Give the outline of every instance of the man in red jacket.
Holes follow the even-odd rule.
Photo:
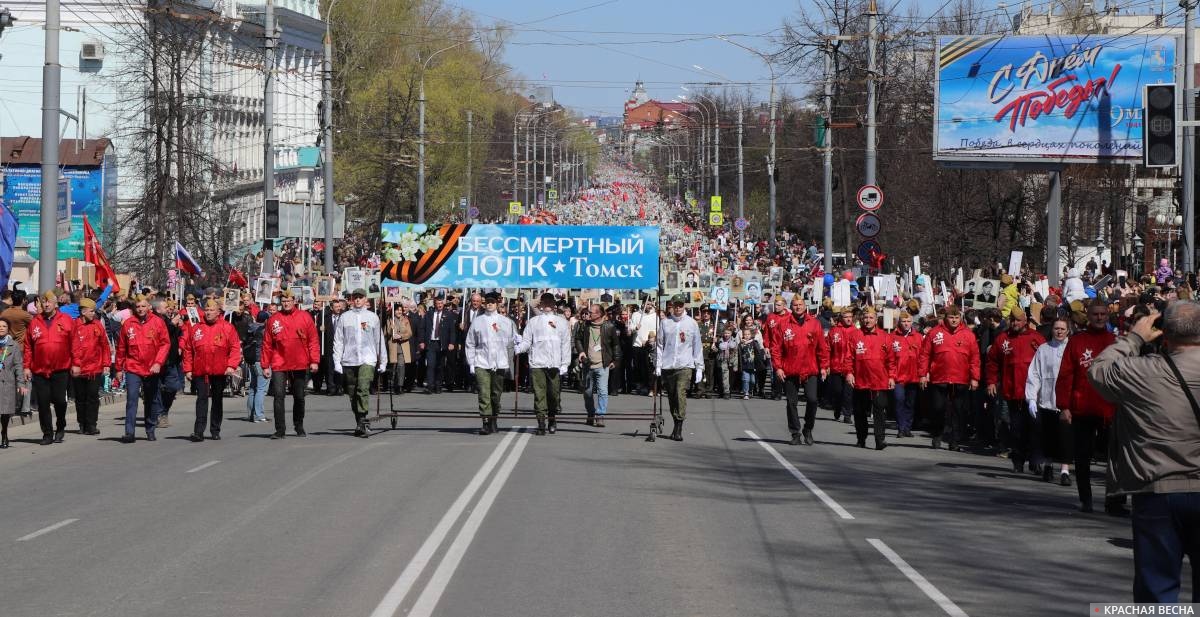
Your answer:
[[[854,310],[851,306],[841,310],[839,321],[832,326],[827,335],[827,344],[830,355],[829,378],[826,383],[829,393],[829,398],[833,408],[835,421],[842,418],[847,425],[851,422],[853,405],[853,387],[847,383],[845,377],[850,369],[849,337],[854,330]]]
[[[1035,441],[1033,427],[1036,415],[1031,415],[1025,396],[1025,386],[1029,367],[1038,348],[1046,342],[1043,336],[1028,325],[1028,319],[1023,309],[1019,307],[1012,307],[1009,319],[1009,329],[997,336],[987,353],[986,370],[987,392],[989,397],[995,397],[998,392],[1007,402],[1010,427],[1011,450],[1010,457],[1015,472],[1022,472],[1027,460],[1031,471],[1040,474],[1041,450]]]
[[[143,404],[144,423],[148,442],[156,440],[155,432],[162,404],[160,389],[163,365],[170,349],[170,337],[163,320],[150,314],[150,303],[145,297],[139,296],[134,307],[134,315],[122,322],[117,340],[116,375],[118,381],[124,380],[126,384],[126,399],[125,432],[120,442],[130,444],[135,442],[136,417],[139,397]]]
[[[1060,412],[1060,421],[1071,425],[1076,473],[1076,484],[1082,512],[1089,513],[1093,511],[1090,475],[1090,463],[1098,436],[1103,440],[1116,408],[1097,392],[1086,376],[1093,360],[1106,348],[1115,342],[1115,337],[1107,328],[1109,313],[1108,305],[1096,300],[1087,307],[1087,330],[1070,336],[1064,351],[1056,384],[1055,399]],[[1123,497],[1105,499],[1105,511],[1111,514],[1124,514]]]
[[[183,372],[186,378],[192,380],[196,393],[194,430],[190,438],[193,442],[203,441],[204,428],[208,423],[211,439],[219,441],[223,416],[223,395],[227,378],[235,374],[241,363],[241,349],[240,340],[232,325],[223,319],[223,306],[215,300],[210,299],[205,302],[203,320],[187,329],[181,343]],[[209,419],[209,406],[211,398],[211,423]]]
[[[905,310],[899,317],[899,326],[893,333],[893,351],[897,357],[897,372],[893,398],[896,416],[898,438],[912,437],[911,429],[913,424],[915,404],[917,400],[920,376],[918,370],[918,358],[923,341],[923,335],[913,327],[913,315]]]
[[[930,428],[933,449],[940,449],[947,417],[950,421],[949,448],[958,451],[966,437],[969,397],[968,392],[977,389],[980,376],[979,348],[975,336],[962,322],[962,315],[957,306],[952,305],[945,308],[943,322],[932,328],[925,336],[918,361],[918,368],[922,389],[932,385]]]
[[[896,379],[896,355],[892,347],[893,339],[889,334],[877,327],[877,316],[874,308],[869,306],[864,310],[861,320],[862,328],[851,333],[849,344],[851,354],[850,369],[846,376],[847,383],[854,389],[855,399],[854,416],[858,448],[865,448],[868,431],[868,413],[872,415],[876,451],[886,448],[885,431],[885,421],[889,393],[894,390]]]
[[[822,379],[828,375],[829,353],[820,323],[814,318],[808,316],[805,301],[800,294],[792,297],[790,314],[776,326],[775,333],[769,336],[771,355],[777,383],[782,383],[787,397],[786,405],[788,426],[792,436],[791,445],[813,445],[812,433],[818,402],[818,374]],[[806,401],[805,421],[802,432],[798,417],[798,397],[801,381],[804,385]]]
[[[776,336],[779,328],[784,323],[791,320],[791,315],[787,302],[780,294],[773,302],[774,311],[766,316],[763,331],[763,344],[766,351],[771,360],[773,367],[775,360],[770,355],[774,336]],[[771,392],[775,400],[779,400],[785,388],[783,381],[772,370],[772,380]]]
[[[32,319],[25,333],[25,378],[32,381],[33,396],[37,403],[40,424],[43,434],[40,444],[62,443],[65,435],[67,402],[66,393],[69,383],[69,370],[71,362],[71,348],[75,324],[69,316],[58,311],[57,297],[53,291],[48,291],[40,299],[40,313]],[[50,415],[52,404],[54,416]]]
[[[81,435],[98,435],[98,413],[100,402],[99,391],[103,381],[103,374],[111,364],[111,349],[106,331],[102,323],[97,319],[94,300],[85,297],[79,301],[80,318],[75,324],[75,330],[71,353],[71,365],[72,387]]]
[[[304,396],[310,371],[316,371],[320,360],[319,341],[314,321],[306,311],[296,309],[296,299],[288,289],[281,294],[280,309],[266,321],[261,354],[261,365],[264,376],[271,380],[271,387],[274,397],[274,408],[275,432],[270,439],[284,439],[286,430],[285,399],[290,389],[293,399],[293,424],[297,437],[307,436],[303,424],[305,408]]]

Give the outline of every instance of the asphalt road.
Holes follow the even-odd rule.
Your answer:
[[[928,449],[926,439],[895,440],[884,452],[854,448],[852,430],[821,411],[814,447],[788,446],[782,402],[691,400],[684,442],[645,442],[647,421],[611,421],[603,430],[563,421],[558,436],[532,436],[533,417],[503,417],[501,435],[478,437],[473,419],[403,418],[397,431],[378,421],[371,439],[355,439],[347,399],[309,396],[308,437],[269,441],[270,425],[243,422],[244,399],[231,399],[221,442],[189,443],[192,398],[181,398],[158,441],[121,445],[115,407],[103,408],[100,438],[68,434],[66,444],[40,447],[35,427],[16,428],[14,446],[0,454],[0,616],[499,616],[1082,615],[1091,601],[1130,601],[1132,559],[1128,520],[1075,512],[1075,490],[1013,473],[1006,459]],[[394,399],[400,409],[474,410],[473,395],[408,395]],[[648,411],[649,397],[614,397],[611,411]],[[567,412],[583,409],[579,394],[567,393]]]

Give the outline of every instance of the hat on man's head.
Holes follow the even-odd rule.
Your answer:
[[[208,299],[204,304],[204,309],[214,309],[223,310],[223,304],[214,299]]]
[[[539,301],[539,306],[542,307],[553,308],[557,306],[557,301],[554,295],[548,292],[541,294]]]
[[[294,293],[290,289],[282,289],[279,293],[281,299],[286,298],[290,298],[294,299],[295,297]]]
[[[78,303],[80,309],[95,309],[96,305],[94,301],[89,298],[82,298]]]
[[[672,297],[670,301],[671,305],[676,306],[682,306],[686,305],[687,301],[687,297],[682,294],[677,294]]]
[[[484,295],[484,303],[499,303],[501,299],[501,294],[494,292],[490,292]]]
[[[350,297],[360,297],[364,298],[367,297],[367,293],[365,289],[361,288],[356,288],[351,292]]]
[[[50,301],[57,302],[58,296],[55,291],[47,291],[41,296],[42,300],[46,301]]]

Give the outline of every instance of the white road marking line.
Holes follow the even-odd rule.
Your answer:
[[[506,435],[496,447],[436,526],[409,563],[372,613],[370,617],[392,617],[443,542],[450,530],[462,515],[466,508],[511,442],[515,439],[518,433],[514,429]]]
[[[429,617],[433,612],[482,523],[499,493],[502,489],[531,437],[531,433],[524,433],[502,464],[496,475],[465,522],[423,591],[410,611],[407,617]]]
[[[970,617],[948,598],[881,540],[868,537],[867,541],[873,546],[932,600],[942,608],[944,612],[952,617]]]
[[[18,542],[31,540],[59,529],[78,521],[80,519],[72,518],[54,524],[24,536],[17,539]]]
[[[219,460],[213,460],[196,467],[185,472],[186,473],[194,473],[205,469],[215,465],[219,463]]]
[[[769,453],[787,470],[827,506],[843,519],[850,520],[855,519],[851,514],[809,479],[769,444],[765,442],[756,434],[749,430],[744,432],[753,439]]]

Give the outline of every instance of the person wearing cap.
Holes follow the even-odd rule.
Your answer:
[[[335,372],[341,376],[344,390],[349,397],[356,424],[355,435],[364,438],[368,437],[371,431],[367,418],[370,407],[370,387],[377,373],[381,374],[386,370],[387,359],[382,329],[377,315],[369,310],[366,289],[358,288],[351,292],[351,308],[338,318],[334,334],[332,356]]]
[[[698,383],[703,379],[704,355],[699,328],[695,320],[686,314],[684,296],[678,294],[672,298],[669,318],[662,321],[657,342],[657,352],[655,375],[662,377],[674,423],[670,439],[683,442],[682,427],[686,417],[686,395],[688,387],[692,382]]]
[[[534,408],[538,424],[536,435],[545,435],[548,429],[551,434],[556,433],[556,417],[561,410],[561,377],[566,375],[571,359],[572,338],[568,321],[556,312],[556,301],[552,293],[543,293],[539,300],[539,313],[529,320],[515,348],[515,354],[529,353],[530,376],[534,398]],[[550,420],[547,426],[547,414]]]
[[[838,314],[840,319],[827,332],[827,346],[830,351],[830,371],[827,383],[830,401],[833,407],[835,421],[840,419],[848,424],[852,422],[853,406],[853,387],[846,381],[846,376],[850,369],[851,357],[849,345],[850,336],[855,331],[853,307],[843,307]]]
[[[117,342],[116,366],[118,382],[124,380],[126,384],[125,430],[121,443],[135,443],[136,416],[139,398],[143,401],[144,424],[148,441],[156,440],[155,433],[162,404],[160,390],[162,369],[170,349],[170,338],[164,320],[151,314],[150,303],[144,296],[138,296],[134,308],[134,314],[122,323]]]
[[[880,450],[886,449],[885,418],[888,405],[888,395],[894,390],[896,379],[896,354],[893,349],[891,336],[878,326],[876,312],[873,306],[868,306],[864,310],[860,320],[861,328],[851,332],[849,341],[850,355],[849,371],[846,375],[847,384],[854,388],[854,417],[858,448],[865,448],[869,430],[868,419],[869,414],[873,422],[875,449]]]
[[[39,420],[43,434],[42,445],[62,442],[65,434],[67,401],[66,394],[69,383],[69,371],[71,363],[71,346],[74,336],[75,322],[68,316],[58,311],[58,301],[54,292],[47,292],[40,298],[40,312],[31,322],[26,332],[25,345],[25,377],[32,382],[32,387],[38,408]],[[51,410],[53,404],[53,416]]]
[[[320,356],[318,334],[312,316],[297,307],[297,300],[289,289],[281,293],[279,310],[266,321],[260,360],[264,376],[271,380],[271,387],[274,397],[274,416],[275,430],[270,439],[284,439],[286,431],[286,416],[285,399],[290,390],[293,400],[293,427],[297,436],[304,438],[305,394],[310,371],[318,370]]]
[[[192,381],[196,393],[194,430],[190,437],[193,442],[203,442],[205,425],[208,424],[211,439],[219,441],[223,416],[223,398],[226,381],[240,369],[242,357],[240,341],[232,325],[223,319],[223,305],[215,300],[209,298],[204,305],[204,316],[201,322],[191,326],[182,342],[182,366],[185,377]]]
[[[788,426],[792,437],[791,445],[814,445],[812,431],[814,427],[818,404],[818,384],[820,379],[828,376],[830,360],[827,342],[820,324],[815,317],[809,316],[805,299],[798,294],[791,297],[791,312],[786,318],[778,317],[775,325],[768,336],[776,383],[780,383],[787,398],[786,409]],[[799,390],[803,384],[806,400],[806,407],[803,427],[798,416]]]
[[[86,435],[99,435],[98,414],[100,402],[99,392],[104,379],[104,375],[111,363],[111,349],[105,327],[97,317],[95,302],[87,297],[79,301],[80,317],[76,324],[71,351],[71,365],[72,387],[80,433]]]
[[[587,417],[586,423],[590,426],[605,427],[604,420],[607,411],[609,372],[620,364],[623,357],[620,340],[615,325],[607,320],[605,312],[599,304],[590,304],[581,315],[582,320],[573,331],[573,352],[579,365],[582,369],[583,381],[581,385]],[[647,341],[652,341],[656,334],[652,330]]]
[[[465,353],[469,372],[475,376],[478,392],[478,402],[482,423],[479,435],[490,435],[498,430],[496,415],[499,411],[505,376],[512,366],[511,361],[513,347],[521,344],[521,338],[516,333],[513,321],[497,313],[499,294],[489,292],[484,301],[485,313],[473,320],[465,341]]]

